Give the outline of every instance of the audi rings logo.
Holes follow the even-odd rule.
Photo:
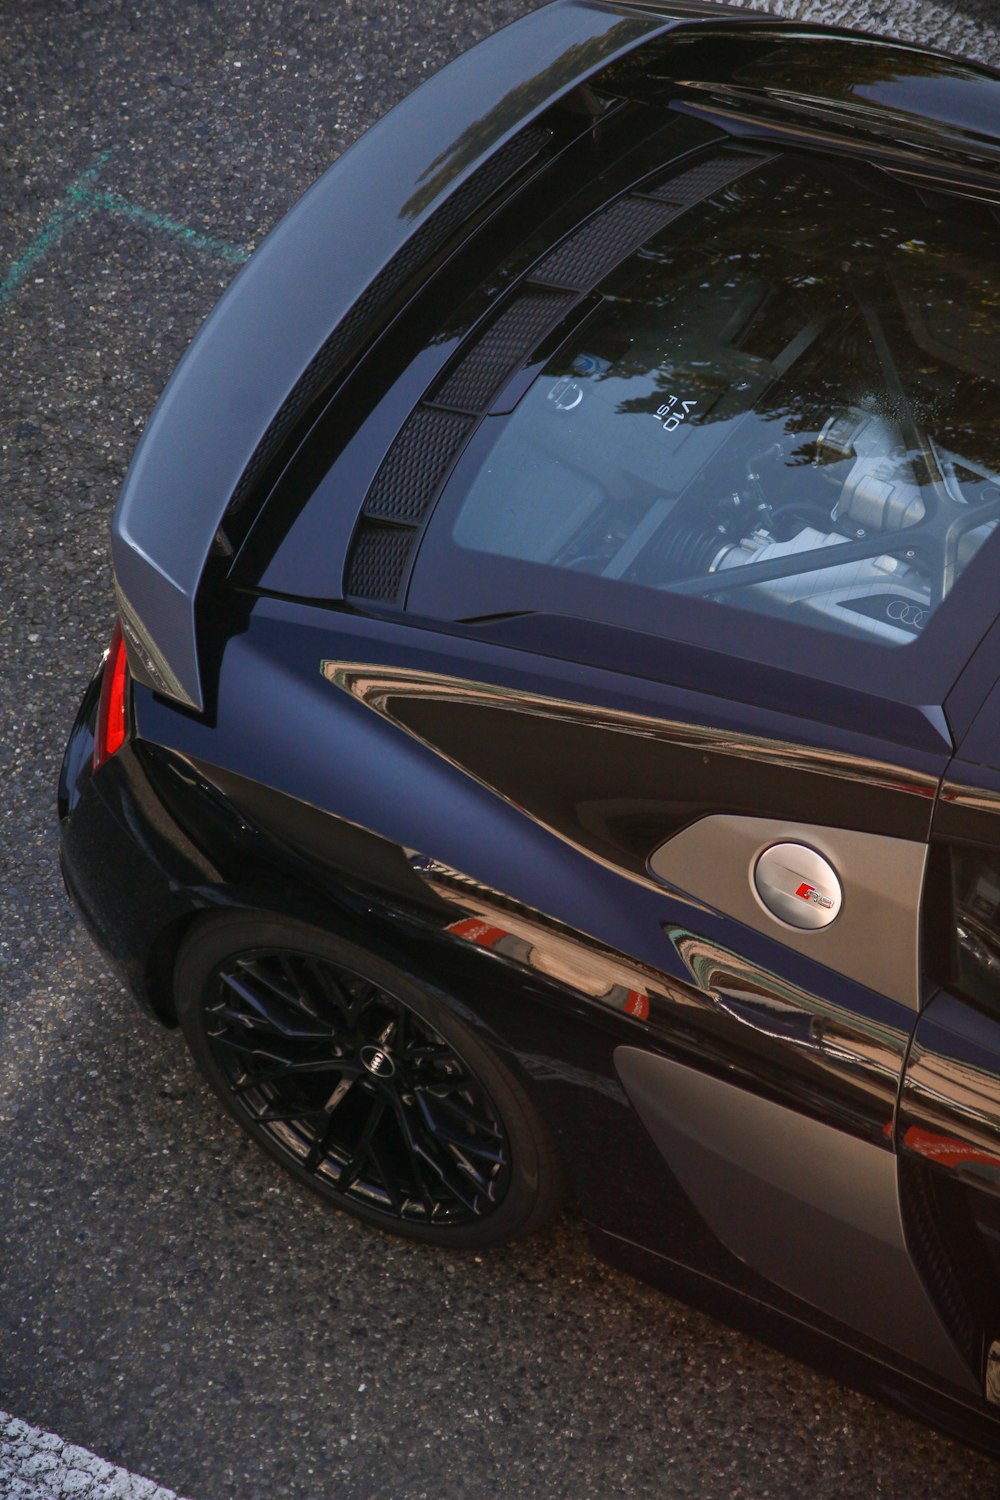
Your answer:
[[[381,1078],[391,1077],[395,1072],[395,1065],[391,1056],[383,1049],[374,1045],[366,1045],[360,1049],[360,1058],[365,1068],[374,1075]]]
[[[584,394],[583,387],[577,382],[567,377],[558,378],[547,393],[546,399],[555,406],[558,410],[566,412],[573,410],[582,402]]]
[[[924,608],[914,603],[900,599],[894,599],[886,606],[886,617],[891,621],[917,631],[923,628],[929,612]]]

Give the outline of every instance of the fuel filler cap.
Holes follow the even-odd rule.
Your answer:
[[[757,897],[768,912],[779,921],[799,929],[819,929],[829,926],[838,916],[843,904],[843,890],[836,871],[826,858],[808,846],[792,842],[774,844],[762,852],[753,866],[752,882]]]

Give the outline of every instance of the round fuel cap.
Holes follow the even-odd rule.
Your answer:
[[[776,844],[763,851],[754,865],[752,879],[757,896],[767,911],[778,920],[799,929],[819,929],[830,925],[838,915],[843,905],[843,893],[840,881],[833,867],[825,857],[805,845],[790,842]]]

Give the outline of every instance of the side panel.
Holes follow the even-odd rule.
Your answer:
[[[770,813],[792,831],[815,827],[820,809],[831,828],[872,827],[886,839],[925,840],[942,758],[732,704],[553,663],[263,600],[244,634],[231,639],[222,676],[218,726],[213,730],[137,694],[139,729],[197,766],[253,824],[265,824],[287,845],[330,833],[334,864],[354,859],[337,830],[377,835],[403,853],[408,872],[454,913],[438,930],[447,946],[487,972],[521,973],[520,985],[487,1004],[484,984],[462,992],[512,1048],[549,1099],[586,1219],[776,1306],[786,1306],[904,1367],[923,1364],[954,1389],[963,1383],[963,1363],[920,1300],[918,1282],[899,1270],[893,1134],[896,1099],[915,1011],[710,903],[665,885],[647,865],[653,850],[699,815]],[[773,1118],[798,1141],[818,1182],[832,1183],[864,1162],[874,1229],[868,1234],[851,1221],[844,1192],[829,1193],[827,1227],[793,1172],[785,1184],[783,1235],[790,1246],[837,1242],[876,1279],[897,1278],[910,1333],[895,1332],[877,1303],[836,1285],[835,1257],[803,1254],[796,1269],[767,1255],[769,1205],[746,1188],[744,1202],[761,1235],[755,1245],[712,1217],[677,1148],[659,1139],[637,1094],[630,1110],[611,1057],[618,1045],[683,1068],[710,1100],[721,1079],[748,1116]],[[773,1176],[766,1130],[738,1131],[733,1171],[746,1185]],[[478,654],[479,681],[461,680],[445,670]],[[298,820],[286,814],[288,797],[329,812]],[[416,911],[400,884],[399,910]],[[414,666],[385,668],[379,655]],[[725,1140],[710,1146],[725,1159]]]
[[[903,1200],[915,1252],[937,1301],[974,1360],[981,1390],[994,1405],[1000,1404],[1000,1388],[988,1376],[991,1350],[995,1372],[1000,1354],[1000,970],[996,957],[1000,947],[1000,774],[994,769],[1000,732],[1000,695],[994,690],[976,717],[948,769],[935,810],[928,928],[935,937],[937,971],[942,987],[919,1018],[901,1092],[897,1133]]]
[[[1000,1018],[990,1017],[955,995],[941,993],[933,1000],[918,1023],[900,1100],[898,1139],[903,1207],[913,1252],[938,1305],[975,1368],[979,1391],[997,1404],[1000,1391],[988,1387],[987,1362],[991,1349],[1000,1350],[1000,1151]]]
[[[895,1158],[890,1153],[811,1121],[726,1082],[635,1048],[621,1047],[615,1053],[616,1066],[630,1098],[676,1176],[712,1229],[732,1252],[775,1283],[910,1358],[929,1365],[948,1380],[974,1391],[975,1383],[942,1324],[914,1268],[906,1246],[897,1198]]]
[[[742,922],[916,1010],[921,992],[920,913],[927,849],[923,841],[890,838],[869,832],[761,818],[718,815],[697,820],[658,848],[650,858],[650,869],[662,880],[703,900]],[[769,850],[786,843],[820,853],[846,895],[829,925],[819,930],[796,930],[769,911],[756,890],[757,861]],[[803,901],[814,888],[804,881]]]

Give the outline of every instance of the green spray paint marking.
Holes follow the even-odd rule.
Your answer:
[[[204,234],[170,218],[144,208],[127,200],[118,194],[109,192],[91,192],[85,189],[80,191],[80,197],[91,204],[95,208],[149,227],[201,250],[208,254],[235,264],[243,264],[249,257],[250,252],[244,248]]]
[[[47,219],[40,232],[12,265],[0,284],[0,307],[5,306],[17,292],[26,278],[71,226],[89,216],[92,209],[87,196],[92,190],[92,185],[112,153],[106,151],[92,167],[83,173],[69,189],[60,204]]]
[[[96,189],[96,180],[113,153],[106,151],[70,185],[60,203],[49,216],[39,232],[0,281],[0,310],[11,301],[30,274],[70,229],[99,211],[145,226],[231,264],[240,265],[248,259],[250,252],[243,247],[210,236],[132,202],[118,194]]]

